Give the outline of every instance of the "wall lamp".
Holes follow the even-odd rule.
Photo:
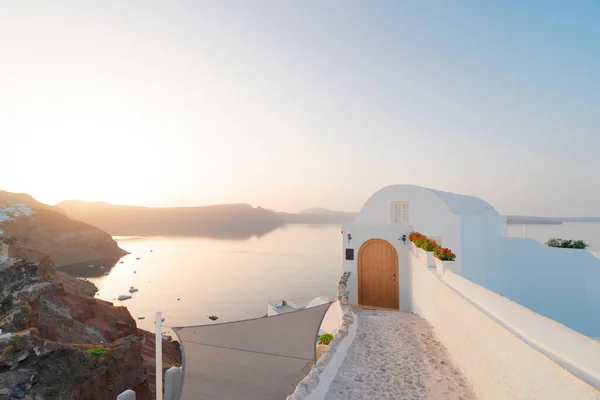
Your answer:
[[[406,234],[403,234],[400,239],[401,240],[403,241],[404,245],[406,244],[406,240],[407,240]]]

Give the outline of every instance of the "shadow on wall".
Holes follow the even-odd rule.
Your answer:
[[[498,277],[498,293],[536,312],[563,324],[585,335],[592,337],[600,337],[600,265],[600,259],[583,250],[552,248],[547,247],[531,239],[519,238],[502,238],[500,243],[501,255]]]

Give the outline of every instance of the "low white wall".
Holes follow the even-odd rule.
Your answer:
[[[522,238],[501,238],[500,243],[501,255],[498,276],[499,287],[491,289],[515,301],[536,312],[561,323],[590,337],[600,337],[600,259],[585,251],[573,249],[549,248],[532,239]]]
[[[177,400],[179,397],[179,393],[181,388],[183,371],[182,372],[182,367],[175,367],[175,366],[168,369],[165,374],[164,400]]]
[[[308,375],[298,383],[295,390],[291,395],[287,397],[287,400],[323,400],[329,388],[330,383],[335,377],[342,363],[346,356],[347,351],[356,334],[357,326],[355,315],[353,313],[348,300],[349,293],[347,284],[350,273],[345,271],[339,283],[337,294],[337,302],[329,308],[336,306],[341,310],[341,319],[336,319],[340,323],[333,341],[311,369]]]
[[[455,365],[460,369],[471,384],[480,400],[496,399],[501,400],[509,399],[528,400],[600,399],[600,391],[580,379],[552,360],[523,341],[446,283],[431,269],[423,266],[411,252],[411,309],[431,324],[439,341],[447,348]],[[448,275],[448,280],[456,280],[452,275]],[[481,287],[488,294],[494,294]],[[550,335],[552,330],[545,332]],[[455,275],[456,279],[463,279]]]
[[[489,316],[527,343],[578,376],[597,387],[600,387],[600,342],[579,333],[555,321],[538,314],[523,306],[486,289],[451,272],[447,272],[442,277],[443,281],[484,311]]]

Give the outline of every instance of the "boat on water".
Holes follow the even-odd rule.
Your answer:
[[[124,261],[119,261],[120,264],[124,264]]]
[[[118,300],[121,301],[129,299],[133,298],[132,297],[131,295],[119,295]]]
[[[140,260],[141,258],[140,257],[136,257],[136,260]]]
[[[138,289],[133,286],[131,286],[129,290],[129,293],[133,293],[138,291]]]
[[[90,268],[93,268],[94,266],[95,265],[91,264],[87,266]]]
[[[139,318],[138,316],[138,320],[143,320],[146,318],[144,316],[140,316]]]
[[[103,274],[104,276],[108,276],[110,274],[108,272],[104,272]]]

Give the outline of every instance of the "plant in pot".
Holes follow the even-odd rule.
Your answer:
[[[416,240],[424,235],[421,234],[421,233],[414,231],[409,234],[409,240],[411,243],[410,249],[416,256],[417,252],[417,249]]]
[[[436,267],[439,273],[442,274],[447,270],[454,271],[452,272],[458,273],[455,260],[456,258],[456,254],[452,252],[449,248],[443,248],[439,247],[434,253],[436,260]]]
[[[321,335],[319,340],[321,344],[326,345],[328,345],[333,341],[334,337],[333,335],[329,333],[326,333]]]
[[[439,246],[436,241],[430,238],[423,236],[419,252],[419,258],[422,264],[428,267],[434,267],[436,264],[435,259],[433,253]]]
[[[440,247],[435,240],[434,240],[430,238],[426,238],[423,242],[421,248],[426,251],[429,252],[433,252]]]
[[[413,242],[417,248],[421,248],[424,242],[427,238],[425,235],[419,234],[414,238]]]
[[[414,243],[417,238],[423,236],[421,233],[414,231],[412,231],[409,235],[409,240]]]

